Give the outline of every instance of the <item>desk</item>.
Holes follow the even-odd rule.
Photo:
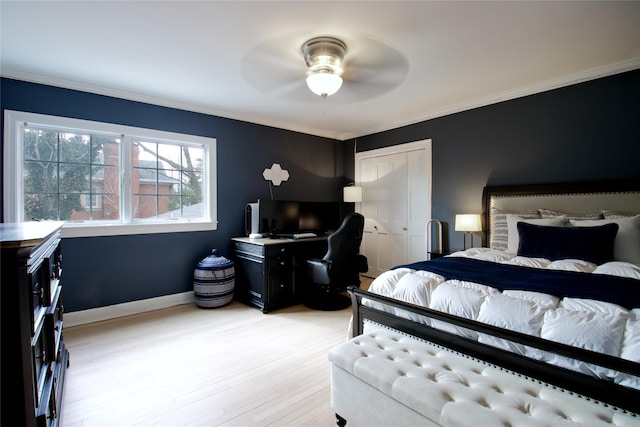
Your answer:
[[[321,258],[327,253],[327,237],[320,237],[300,239],[273,239],[265,238],[253,239],[246,237],[232,238],[233,244],[233,254],[235,265],[235,288],[234,292],[237,298],[245,303],[257,306],[265,313],[271,310],[295,304],[301,301],[307,288],[307,274],[306,259]]]

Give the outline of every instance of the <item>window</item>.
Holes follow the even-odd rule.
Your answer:
[[[50,116],[12,111],[5,111],[4,192],[5,221],[60,220],[68,222],[63,229],[63,237],[101,235],[147,233],[215,229],[216,224],[215,187],[215,139]]]

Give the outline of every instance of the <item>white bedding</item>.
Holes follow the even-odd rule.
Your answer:
[[[629,309],[611,303],[577,298],[558,298],[554,296],[535,292],[506,290],[502,292],[494,288],[476,283],[457,280],[450,280],[437,274],[406,268],[400,268],[382,273],[372,283],[368,291],[378,294],[515,331],[619,357],[640,363],[640,307]],[[363,299],[363,305],[391,312],[403,317],[531,357],[575,370],[611,380],[629,387],[640,389],[640,378],[594,366],[472,331]],[[531,267],[623,276],[640,280],[640,267],[634,264],[618,261],[597,265],[581,260],[550,261],[545,259],[520,257],[509,252],[486,248],[472,248],[448,256],[476,258],[487,261]]]

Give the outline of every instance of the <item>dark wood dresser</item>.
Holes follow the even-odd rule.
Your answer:
[[[57,427],[60,423],[60,413],[65,373],[69,363],[69,354],[63,342],[62,257],[60,245],[60,230],[63,222],[28,222],[24,223],[0,223],[1,268],[1,425]]]

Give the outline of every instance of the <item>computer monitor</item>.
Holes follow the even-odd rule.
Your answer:
[[[300,202],[299,209],[299,222],[298,224],[300,232],[312,232],[321,235],[326,235],[330,234],[339,228],[341,221],[341,211],[339,202]]]

